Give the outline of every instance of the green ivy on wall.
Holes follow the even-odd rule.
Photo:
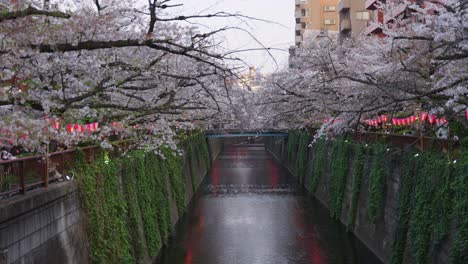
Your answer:
[[[347,143],[341,139],[337,139],[331,142],[332,152],[330,162],[328,156],[328,145],[326,140],[319,139],[312,145],[312,173],[309,188],[310,192],[315,193],[321,178],[327,175],[327,163],[330,163],[330,178],[327,186],[329,195],[328,200],[331,217],[336,218],[340,217],[350,161],[349,156],[352,145],[354,157],[353,162],[351,198],[347,221],[348,228],[353,228],[359,203],[360,192],[366,173],[368,178],[367,216],[370,221],[376,224],[381,224],[376,220],[382,215],[383,211],[387,180],[390,176],[394,167],[400,169],[399,194],[397,223],[392,246],[391,264],[401,264],[406,255],[416,263],[428,263],[432,252],[439,250],[442,244],[446,242],[453,227],[455,231],[450,252],[451,263],[468,263],[468,190],[468,151],[461,146],[460,151],[450,154],[428,151],[421,153],[412,152],[407,150],[400,151],[392,150],[387,146],[379,143],[370,145],[363,143]],[[301,171],[300,167],[301,149],[301,133],[297,131],[291,131],[288,143],[288,161],[290,166],[295,166],[297,173]]]
[[[421,159],[414,159],[412,153],[407,153],[402,156],[403,158],[400,165],[401,167],[400,186],[398,212],[397,224],[394,236],[394,242],[392,246],[391,264],[398,264],[402,263],[406,246],[408,230],[409,228],[409,222],[411,215],[412,206],[411,206],[414,188],[415,176],[415,171],[417,171],[419,166],[420,166],[418,162]]]
[[[468,190],[468,151],[466,148],[457,159],[457,161],[454,165],[454,171],[451,183],[451,189],[453,193],[452,213],[451,217],[454,221],[455,225],[455,233],[450,254],[451,263],[456,264],[468,263]]]
[[[309,142],[309,136],[307,131],[301,131],[297,133],[298,135],[298,146],[297,157],[296,168],[297,176],[301,182],[304,178],[308,158]]]
[[[105,152],[98,155],[93,163],[89,164],[85,162],[84,153],[77,153],[75,172],[79,175],[78,182],[82,196],[83,206],[85,214],[85,218],[88,222],[87,226],[90,252],[90,260],[94,263],[135,263],[134,259],[131,253],[130,238],[127,225],[127,205],[123,194],[120,190],[118,177],[119,171],[119,165],[118,160],[110,160]]]
[[[185,210],[185,179],[183,173],[183,167],[182,169],[183,164],[182,157],[174,153],[175,152],[168,148],[163,148],[162,151],[165,158],[168,171],[171,188],[172,194],[176,201],[177,206],[179,215]]]
[[[320,179],[325,176],[327,169],[328,152],[327,141],[324,139],[317,139],[312,148],[313,152],[312,170],[310,185],[309,189],[312,193],[316,192]]]
[[[346,182],[348,172],[349,146],[348,140],[340,139],[333,140],[331,167],[329,189],[329,202],[330,216],[335,219],[339,219],[340,217],[343,202],[343,198]]]
[[[172,231],[170,197],[174,198],[180,215],[185,207],[185,177],[183,173],[183,161],[181,157],[168,148],[161,148],[163,157],[151,152],[147,152],[143,150],[135,150],[128,152],[123,158],[110,158],[108,153],[103,151],[90,163],[86,162],[84,152],[79,152],[76,159],[75,167],[85,218],[89,241],[90,263],[135,263],[148,262],[169,239]],[[194,172],[192,157],[196,155],[206,162],[209,157],[207,143],[203,133],[190,135],[186,140],[188,151],[194,155],[188,155],[192,176]]]
[[[374,223],[376,219],[382,212],[382,206],[385,193],[385,187],[386,179],[389,174],[390,167],[388,165],[390,161],[390,157],[387,153],[387,146],[380,144],[376,144],[373,148],[373,159],[369,175],[368,186],[368,201],[367,206],[369,219]]]
[[[353,163],[352,182],[352,191],[350,207],[348,214],[348,218],[347,225],[348,230],[352,229],[354,226],[356,214],[358,208],[360,192],[362,183],[362,179],[364,171],[364,154],[365,148],[360,144],[354,144],[354,159]]]

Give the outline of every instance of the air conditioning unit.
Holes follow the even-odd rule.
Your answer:
[[[329,12],[336,11],[336,6],[324,6],[324,10],[325,12]]]

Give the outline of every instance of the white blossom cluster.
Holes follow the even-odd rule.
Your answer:
[[[295,55],[291,59],[289,68],[271,76],[264,83],[265,89],[260,97],[261,112],[268,114],[263,120],[265,126],[276,126],[295,127],[307,125],[321,126],[321,133],[336,133],[360,127],[364,119],[374,117],[384,113],[392,115],[399,112],[411,112],[424,111],[440,115],[445,115],[448,120],[457,120],[466,124],[465,111],[468,105],[468,9],[467,1],[449,0],[435,1],[389,1],[379,6],[384,12],[384,18],[390,18],[392,10],[403,3],[406,9],[400,16],[389,19],[382,25],[384,37],[375,35],[371,36],[361,35],[353,39],[337,40],[322,38],[306,43],[295,51]]]

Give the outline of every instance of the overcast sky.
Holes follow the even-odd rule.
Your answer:
[[[294,44],[294,28],[295,24],[294,11],[294,0],[176,0],[173,2],[184,3],[180,14],[213,13],[219,11],[234,13],[240,13],[244,15],[275,22],[279,24],[268,23],[257,21],[249,21],[249,26],[242,23],[237,19],[229,18],[196,20],[207,30],[210,28],[219,28],[227,25],[232,26],[238,26],[248,30],[261,42],[267,47],[283,49],[285,51],[270,51],[278,63],[278,67],[286,67],[288,59],[288,48]],[[242,58],[250,65],[254,66],[263,73],[271,73],[278,69],[272,58],[264,51],[253,51],[239,54],[237,55]],[[224,33],[226,40],[224,46],[231,50],[257,48],[261,47],[249,34],[238,30],[231,30]]]

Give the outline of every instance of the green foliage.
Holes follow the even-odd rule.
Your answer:
[[[451,247],[450,257],[451,263],[455,264],[468,263],[468,190],[468,150],[465,149],[461,154],[457,162],[454,167],[453,179],[451,184],[451,188],[453,191],[453,209],[452,217],[455,223],[455,234],[452,249]]]
[[[143,164],[136,162],[137,159],[141,162],[142,160],[134,157],[144,155],[141,151],[128,153],[128,155],[123,160],[123,168],[122,179],[125,197],[128,205],[128,227],[131,232],[132,255],[135,256],[138,263],[142,262],[147,251],[144,232],[143,228],[143,223],[138,198],[137,180],[135,176],[138,171],[138,167]]]
[[[86,214],[87,230],[89,238],[90,259],[91,263],[127,263],[144,262],[149,257],[153,257],[168,240],[172,230],[170,214],[170,196],[174,197],[179,213],[183,212],[185,205],[185,180],[182,167],[182,158],[168,148],[162,148],[163,157],[141,150],[131,151],[123,158],[110,159],[107,153],[103,152],[90,164],[85,161],[84,153],[80,152],[77,156],[75,169],[81,193],[83,207]],[[191,135],[188,139],[189,162],[192,176],[194,171],[192,156],[193,150],[198,150],[194,154],[209,161],[208,148],[203,133]]]
[[[301,131],[297,133],[298,135],[298,147],[297,156],[296,169],[297,175],[301,181],[304,177],[308,158],[308,154],[309,146],[308,148],[309,140],[309,136],[307,131]]]
[[[133,263],[135,262],[131,253],[130,238],[127,224],[127,205],[123,194],[119,188],[119,161],[109,159],[106,153],[101,153],[95,160],[94,164],[87,164],[84,160],[83,153],[78,155],[75,171],[79,174],[78,181],[82,195],[83,206],[88,223],[87,227],[90,247],[90,258],[93,263]]]
[[[364,158],[363,160],[364,152],[364,147],[360,144],[354,144],[354,154],[353,173],[352,171],[353,178],[352,191],[350,208],[348,216],[348,220],[347,225],[348,229],[352,229],[354,226],[355,219],[358,206],[359,199],[362,182],[362,180],[364,169]]]
[[[394,242],[392,246],[391,264],[399,264],[403,262],[403,258],[406,246],[407,236],[408,231],[409,227],[409,222],[411,215],[412,206],[411,205],[413,194],[415,178],[415,172],[420,164],[415,164],[415,161],[419,161],[420,159],[413,160],[411,154],[405,154],[403,158],[401,166],[401,173],[399,201],[397,225],[395,232],[394,238]]]
[[[288,163],[291,164],[296,160],[297,152],[297,148],[299,140],[299,135],[296,130],[293,130],[289,132],[288,139]]]
[[[177,206],[179,215],[184,211],[185,207],[185,179],[183,174],[183,170],[182,166],[183,162],[181,156],[176,154],[168,148],[163,148],[163,154],[166,159],[166,163],[168,171],[171,188],[172,194],[176,201]]]
[[[348,164],[349,144],[347,140],[339,139],[333,140],[332,152],[331,171],[330,176],[329,195],[328,200],[329,198],[330,215],[332,218],[339,219],[340,217],[343,202],[343,198],[346,182],[348,171]]]
[[[435,201],[434,197],[437,189],[442,187],[437,185],[436,187],[437,179],[442,176],[446,162],[444,158],[439,155],[429,152],[423,154],[418,157],[421,161],[420,171],[415,178],[414,199],[414,204],[412,210],[409,230],[412,252],[415,258],[416,263],[427,263],[428,259],[427,259],[430,247],[433,230],[433,224],[435,220],[433,217],[433,211],[435,208]]]
[[[385,187],[386,179],[389,174],[389,168],[388,164],[389,160],[389,156],[386,151],[387,147],[381,144],[375,144],[373,154],[374,158],[373,159],[369,176],[368,189],[369,194],[367,207],[368,209],[368,216],[371,221],[375,222],[376,218],[381,214],[382,209],[382,205],[385,192]]]
[[[325,139],[317,139],[316,143],[313,146],[313,153],[314,153],[312,165],[312,179],[310,185],[310,191],[315,194],[321,177],[325,176],[327,168],[328,153],[327,142]]]
[[[191,181],[193,194],[194,193],[196,192],[196,179],[194,170],[193,151],[194,146],[193,146],[190,141],[187,146],[187,158],[189,166]]]

